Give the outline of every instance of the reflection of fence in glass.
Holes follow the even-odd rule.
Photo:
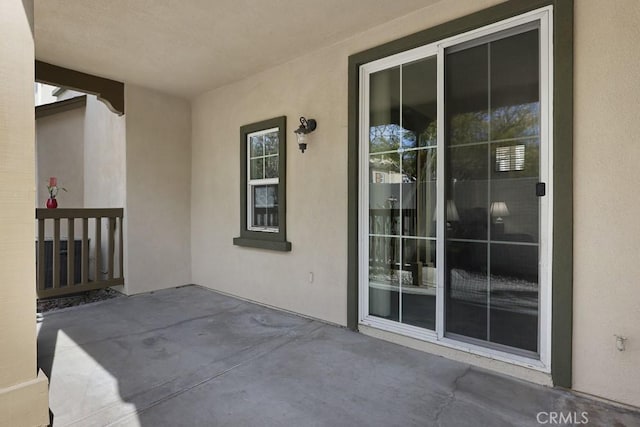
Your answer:
[[[252,214],[253,224],[254,227],[278,227],[278,202],[277,185],[253,186],[253,210]]]

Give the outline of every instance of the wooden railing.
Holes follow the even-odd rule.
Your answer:
[[[111,208],[109,209],[36,209],[36,217],[38,226],[37,239],[37,298],[52,297],[124,284],[123,263],[123,229],[122,224],[123,208]],[[107,227],[106,242],[106,263],[104,260],[102,234],[103,219]],[[81,237],[78,242],[75,238],[76,218],[81,222]],[[66,227],[66,242],[61,237],[61,220]],[[93,242],[89,239],[89,229],[91,223],[94,227]],[[51,236],[47,237],[45,232],[51,229],[49,222],[52,222]],[[94,260],[93,267],[90,272],[90,257]],[[65,256],[66,245],[66,262],[61,262],[61,257]],[[116,258],[118,273],[115,273]],[[79,242],[79,252],[77,247]]]

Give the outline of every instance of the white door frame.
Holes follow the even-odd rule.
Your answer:
[[[490,358],[546,372],[551,371],[551,303],[552,241],[553,223],[551,219],[553,194],[552,170],[553,166],[553,120],[552,102],[553,86],[552,5],[474,30],[365,64],[360,67],[359,114],[360,153],[359,158],[359,219],[358,223],[359,261],[359,323],[365,325]],[[539,359],[520,355],[444,337],[444,257],[445,245],[444,186],[445,182],[444,169],[444,52],[446,48],[536,21],[539,21],[540,47],[540,181],[547,183],[547,195],[540,199],[539,284]],[[436,330],[433,331],[369,315],[369,160],[369,77],[372,73],[431,56],[437,57],[437,194],[437,205],[443,212],[437,215],[436,226],[437,231],[436,262],[437,279],[436,298]]]

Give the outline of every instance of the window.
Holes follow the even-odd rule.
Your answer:
[[[235,245],[283,251],[291,251],[291,244],[286,239],[286,194],[286,117],[283,116],[243,126],[240,128],[241,191],[241,235],[233,240]]]
[[[249,196],[247,218],[247,228],[254,231],[279,232],[278,208],[279,162],[279,128],[273,128],[267,130],[254,132],[247,135],[248,165],[249,174],[248,179],[248,190]]]
[[[525,158],[525,145],[515,145],[503,147],[496,147],[496,160],[495,171],[500,172],[519,171],[524,170]]]

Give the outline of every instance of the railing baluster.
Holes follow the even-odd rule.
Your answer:
[[[89,278],[88,280],[89,272],[89,251],[88,228],[88,218],[83,218],[82,221],[83,226],[82,235],[82,239],[81,272],[81,281],[83,285],[89,284]]]
[[[114,277],[114,235],[115,231],[114,226],[115,222],[115,218],[109,216],[108,221],[108,238],[107,242],[108,252],[108,256],[107,279],[111,281]]]
[[[67,247],[67,286],[70,287],[75,285],[75,249],[74,222],[74,218],[68,218],[67,221],[68,228]]]
[[[123,218],[121,215],[119,218],[119,242],[118,246],[119,252],[119,278],[123,278],[124,276],[123,272],[124,270],[123,266],[124,262],[123,247]]]
[[[40,291],[45,289],[45,219],[38,219],[38,244],[37,267],[38,267],[37,274],[37,290]]]
[[[100,271],[101,263],[101,217],[97,217],[95,223],[95,263],[94,276],[95,274],[94,281],[101,281],[101,269]]]
[[[52,286],[55,289],[60,287],[60,219],[55,217],[54,222],[53,250],[53,266],[52,270],[53,274]]]

